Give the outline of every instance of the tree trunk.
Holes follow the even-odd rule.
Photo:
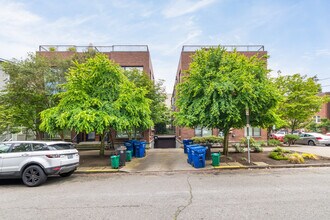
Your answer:
[[[60,133],[61,140],[64,141],[64,131],[60,131],[59,133]]]
[[[271,136],[272,127],[267,127],[267,146],[269,146],[270,134]]]
[[[113,148],[114,150],[114,139],[112,135],[112,131],[113,130],[109,129],[110,133],[110,135],[109,133],[111,145]]]
[[[101,142],[100,147],[100,151],[99,155],[102,156],[104,156],[105,149],[104,140],[105,135],[103,132],[100,136]]]
[[[228,154],[228,149],[229,145],[228,147],[229,134],[229,130],[224,130],[224,134],[223,147],[223,154],[227,156]]]
[[[37,140],[41,140],[42,138],[42,132],[40,131],[36,131],[36,138]],[[26,132],[26,138],[28,136],[28,132]]]

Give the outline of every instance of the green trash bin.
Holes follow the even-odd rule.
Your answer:
[[[112,156],[111,157],[111,167],[114,169],[118,169],[119,167],[119,155],[114,155]]]
[[[128,150],[126,152],[126,160],[127,162],[131,161],[132,157],[132,151]]]
[[[212,153],[212,166],[219,166],[220,164],[220,153]]]

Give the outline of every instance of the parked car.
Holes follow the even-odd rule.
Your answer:
[[[278,131],[277,132],[272,134],[272,136],[273,138],[278,140],[282,142],[284,141],[284,136],[287,134],[286,131],[280,131],[282,130]]]
[[[313,146],[316,145],[326,145],[326,146],[330,145],[330,137],[319,133],[303,133],[300,135],[300,139],[295,141],[294,143],[297,144],[304,144]]]
[[[35,141],[13,141],[9,142],[4,142],[0,143],[0,178],[21,178],[24,184],[28,186],[38,186],[45,182],[48,175],[59,175],[63,177],[68,177],[76,170],[79,164],[79,155],[77,149],[75,149],[73,144],[69,142],[57,142]]]

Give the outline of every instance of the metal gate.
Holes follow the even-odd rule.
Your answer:
[[[154,139],[154,148],[175,148],[176,146],[176,140],[175,136],[155,136]]]

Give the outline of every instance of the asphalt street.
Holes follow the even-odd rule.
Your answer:
[[[295,168],[297,169],[236,170],[232,171],[224,170],[213,172],[208,171],[198,172],[185,171],[179,172],[155,172],[128,174],[117,173],[113,174],[77,174],[67,178],[52,177],[42,186],[34,188],[25,187],[19,180],[0,180],[0,219],[119,219],[123,220],[130,219],[329,219],[330,213],[330,168]]]

